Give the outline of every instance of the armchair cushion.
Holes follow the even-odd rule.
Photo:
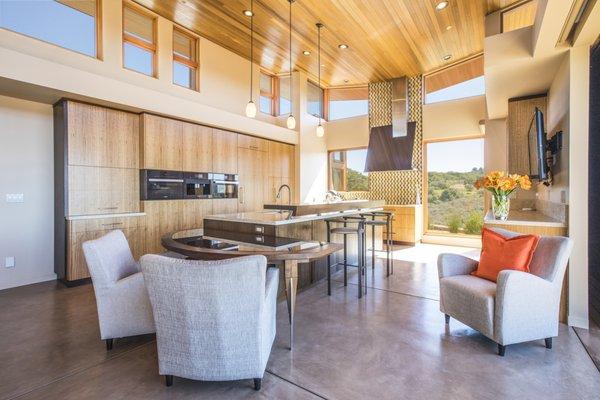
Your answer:
[[[478,268],[472,274],[481,278],[496,282],[499,272],[506,269],[529,272],[529,267],[540,238],[538,235],[524,235],[507,238],[498,233],[483,227],[482,234],[482,250]]]
[[[440,279],[440,305],[443,312],[455,318],[477,330],[489,337],[493,339],[494,329],[494,325],[493,327],[496,290],[496,284],[488,280],[483,279],[470,275],[456,275]]]

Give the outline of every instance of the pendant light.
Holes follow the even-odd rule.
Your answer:
[[[293,115],[293,105],[292,98],[293,100],[292,91],[292,3],[296,0],[288,0],[290,4],[289,11],[289,53],[290,75],[289,83],[290,87],[290,114],[287,119],[286,123],[288,129],[295,129],[296,125],[296,121]]]
[[[251,118],[255,118],[257,113],[257,109],[256,105],[253,101],[253,19],[254,15],[253,8],[253,4],[254,0],[251,0],[250,14],[251,24],[250,49],[250,99],[246,107],[246,116]]]
[[[321,33],[321,29],[324,25],[320,22],[316,24],[318,31],[318,85],[320,89],[321,87]],[[324,128],[321,123],[321,117],[323,110],[323,98],[321,98],[321,109],[319,115],[319,123],[316,129],[316,137],[323,137],[325,133]]]

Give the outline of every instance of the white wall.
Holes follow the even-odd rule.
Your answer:
[[[497,170],[506,171],[508,167],[508,141],[507,122],[505,118],[502,119],[486,120],[485,125],[484,156],[484,169],[486,173]]]
[[[348,149],[368,146],[369,138],[369,128],[368,115],[354,117],[331,121],[327,123],[326,142],[328,150]]]
[[[423,105],[423,140],[466,137],[481,134],[479,126],[479,121],[486,118],[486,97],[483,95],[472,97]]]
[[[51,106],[7,97],[0,96],[0,248],[0,289],[32,283],[55,279],[53,263],[53,224],[54,220],[53,197],[53,114]],[[23,193],[24,203],[5,203],[6,193]],[[11,269],[4,268],[5,257],[15,256],[16,266]]]

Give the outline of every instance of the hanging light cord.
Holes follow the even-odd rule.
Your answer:
[[[319,23],[317,24],[318,30],[318,81],[319,89],[321,89],[321,60],[321,31],[322,25],[323,24]],[[321,125],[321,116],[323,112],[323,98],[321,97],[320,105],[319,120],[319,125]]]
[[[253,4],[254,0],[251,0],[251,5],[250,9],[251,13],[251,31],[250,62],[250,77],[251,79],[250,84],[250,100],[252,103],[253,99],[253,19],[254,15],[253,10]]]
[[[289,0],[290,5],[289,10],[289,51],[290,73],[290,114],[292,114],[292,109],[291,105],[292,99],[292,0]]]

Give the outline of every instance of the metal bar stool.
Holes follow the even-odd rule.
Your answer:
[[[325,220],[327,227],[327,241],[331,242],[331,234],[339,234],[343,235],[344,239],[343,266],[344,264],[344,286],[347,286],[347,266],[353,266],[358,267],[359,271],[358,276],[358,298],[361,298],[363,293],[363,274],[364,276],[364,294],[367,295],[367,276],[365,273],[366,258],[365,219],[361,217],[339,217],[337,218],[330,218]],[[358,246],[358,265],[348,264],[347,255],[347,235],[357,235]],[[328,284],[327,289],[328,295],[331,295],[331,268],[336,266],[340,263],[331,264],[331,255],[327,256],[327,280]],[[344,227],[331,227],[331,223],[341,223]],[[348,224],[357,224],[354,226],[348,226]]]
[[[386,236],[385,240],[386,248],[386,276],[393,274],[393,257],[391,257],[393,249],[392,232],[393,213],[384,211],[375,211],[364,213],[359,214],[365,219],[365,225],[371,227],[371,232],[372,236],[371,241],[372,265],[373,270],[375,266],[375,228],[378,226],[386,226]],[[385,217],[385,220],[375,219],[378,217]]]

